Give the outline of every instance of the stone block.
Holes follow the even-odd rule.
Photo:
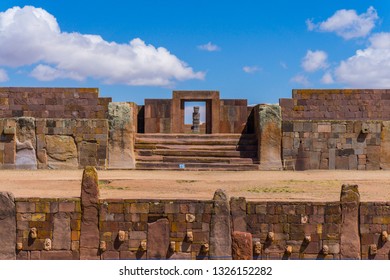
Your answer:
[[[235,260],[252,260],[253,258],[253,249],[252,234],[247,232],[242,232],[234,231],[232,235],[232,259]]]
[[[14,197],[11,193],[7,192],[0,192],[0,260],[12,260],[16,259],[16,254],[15,250],[16,242],[16,210],[15,206]]]
[[[153,223],[148,223],[148,227],[147,250],[147,259],[166,259],[168,253],[168,249],[170,244],[169,234],[170,232],[170,228],[168,219],[160,219]]]
[[[80,248],[80,259],[100,259],[98,254],[99,242],[99,222],[98,217],[99,198],[98,177],[96,169],[92,167],[86,167],[84,170],[81,189],[81,200],[82,216],[81,225]]]
[[[232,197],[230,201],[230,205],[232,218],[233,227],[233,231],[241,232],[245,232],[247,231],[246,218],[246,199],[242,197],[238,198]]]
[[[211,218],[210,231],[210,246],[209,257],[212,259],[231,259],[232,255],[231,248],[231,234],[230,207],[228,197],[225,191],[219,189],[215,193],[213,198],[214,204],[214,210]]]

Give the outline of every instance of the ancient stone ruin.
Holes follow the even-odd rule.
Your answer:
[[[265,170],[350,169],[367,170],[388,169],[390,165],[390,111],[386,109],[390,104],[390,91],[383,90],[294,90],[292,99],[280,99],[279,105],[264,105],[248,106],[246,99],[220,99],[219,91],[174,91],[171,99],[145,99],[145,105],[140,105],[130,102],[111,102],[111,98],[99,98],[98,89],[72,88],[0,88],[0,169],[64,169],[94,166],[100,169],[173,169],[200,170]],[[184,111],[186,104],[195,101],[205,102],[205,123],[200,123],[198,110],[193,115],[193,124],[184,124]]]

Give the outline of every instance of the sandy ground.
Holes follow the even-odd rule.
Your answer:
[[[358,184],[362,201],[390,201],[390,172],[386,171],[305,171],[301,172],[285,171],[266,172],[262,171],[230,172],[200,172],[178,171],[145,171],[133,170],[127,171],[123,170],[117,171],[98,171],[101,197],[106,198],[151,199],[211,199],[216,189],[225,189],[230,196],[245,197],[249,200],[290,201],[339,201],[341,184]],[[49,170],[26,171],[16,170],[0,170],[0,191],[10,191],[17,197],[78,197],[80,193],[80,187],[83,170],[63,170],[59,171]]]

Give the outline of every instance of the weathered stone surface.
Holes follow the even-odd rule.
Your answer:
[[[229,200],[227,194],[222,190],[220,189],[215,192],[213,200],[214,200],[213,209],[210,226],[210,244],[209,255],[210,259],[232,259],[231,242],[231,228],[230,209]]]
[[[61,135],[46,135],[45,137],[46,147],[46,151],[48,159],[48,164],[50,168],[57,169],[77,168],[78,164],[77,155],[78,157],[77,148],[73,137],[69,136]]]
[[[360,196],[357,185],[343,185],[342,187],[340,200],[341,204],[342,218],[340,240],[340,255],[341,259],[361,259],[360,249],[361,250],[359,230],[359,214]]]
[[[256,132],[258,136],[258,156],[261,170],[281,170],[282,168],[281,154],[282,132],[282,128],[281,111],[280,106],[276,105],[257,105],[255,112],[255,122]]]
[[[81,224],[80,247],[80,259],[100,259],[98,254],[100,237],[99,236],[98,219],[99,215],[98,206],[99,198],[98,177],[96,169],[93,167],[86,167],[84,170],[81,189],[81,205],[82,215]]]
[[[383,121],[382,124],[381,136],[380,157],[380,167],[385,170],[386,170],[390,169],[390,121]]]
[[[31,143],[33,149],[36,149],[36,137],[35,130],[36,128],[35,123],[35,119],[30,117],[22,117],[17,119],[17,131],[16,136],[18,140],[22,143],[27,141]]]
[[[109,103],[109,124],[110,134],[109,141],[109,168],[135,168],[134,142],[135,134],[137,132],[136,125],[137,121],[136,108],[136,103],[116,102]]]
[[[70,250],[71,246],[71,237],[70,218],[67,213],[59,212],[61,213],[57,213],[54,215],[53,224],[53,250]]]
[[[252,260],[253,258],[252,238],[252,234],[247,232],[242,232],[234,231],[232,235],[232,258],[235,260]]]
[[[5,192],[0,192],[0,260],[11,260],[16,259],[16,254],[15,250],[16,242],[16,212],[13,193]]]
[[[17,169],[37,169],[37,162],[36,153],[34,148],[33,145],[30,140],[27,140],[23,142],[19,142],[17,139],[16,144],[16,149],[15,164]]]
[[[170,244],[169,236],[170,228],[168,219],[160,219],[152,223],[148,223],[147,255],[147,259],[166,259],[168,251]]]
[[[231,212],[232,218],[233,231],[244,232],[248,231],[247,230],[246,215],[246,199],[243,197],[235,198],[237,197],[232,197],[230,201]]]

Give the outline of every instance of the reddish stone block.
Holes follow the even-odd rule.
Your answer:
[[[232,237],[232,259],[237,260],[251,260],[253,257],[252,239],[252,235],[250,233],[244,232],[233,232]]]

